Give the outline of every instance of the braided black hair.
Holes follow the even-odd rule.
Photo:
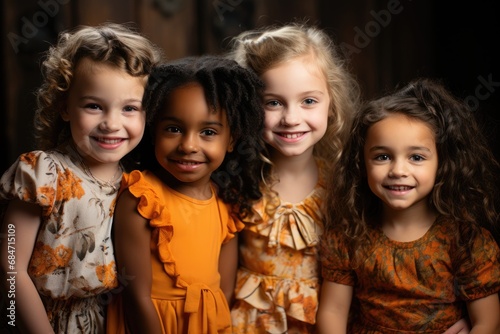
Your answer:
[[[260,172],[263,161],[261,157],[265,146],[261,133],[264,125],[264,113],[261,98],[263,84],[255,73],[242,67],[232,60],[219,56],[206,55],[197,57],[188,57],[156,66],[148,79],[143,100],[143,106],[147,113],[147,131],[151,133],[155,123],[168,98],[169,94],[178,88],[190,83],[196,82],[203,87],[208,106],[214,111],[225,110],[231,134],[234,141],[234,150],[227,153],[222,164],[211,176],[212,180],[218,187],[218,194],[220,198],[234,207],[239,217],[243,218],[250,213],[252,203],[260,198],[262,194],[259,188],[260,180]],[[150,152],[154,149],[151,144],[151,138],[146,134],[142,142],[147,141],[149,148],[145,151],[143,169],[153,169],[158,167],[158,163]]]

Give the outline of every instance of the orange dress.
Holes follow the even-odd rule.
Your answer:
[[[214,194],[209,200],[197,200],[170,189],[151,172],[134,171],[123,176],[122,189],[128,188],[132,195],[140,199],[137,209],[141,216],[149,220],[149,224],[153,228],[151,236],[151,255],[152,277],[151,298],[163,328],[163,332],[168,334],[231,333],[230,315],[228,305],[220,286],[220,276],[218,270],[218,263],[221,245],[232,238],[239,229],[243,228],[243,224],[231,216],[227,205]],[[123,315],[120,311],[121,298],[117,298],[108,308],[107,333],[125,333]]]
[[[238,334],[247,333],[252,334],[263,333],[314,334],[320,284],[319,255],[319,240],[323,227],[323,205],[325,193],[325,164],[318,160],[320,176],[315,188],[301,203],[284,203],[275,194],[265,193],[261,201],[254,205],[255,213],[251,220],[245,222],[246,227],[240,234],[239,257],[240,265],[238,270],[235,296],[237,300],[231,310],[234,332]]]
[[[453,270],[450,258],[452,241],[450,236],[456,227],[454,222],[438,219],[422,238],[409,242],[397,242],[386,237],[380,229],[372,230],[370,237],[374,244],[365,261],[355,269],[351,268],[348,253],[342,236],[337,233],[332,233],[328,235],[321,249],[324,279],[354,287],[353,302],[356,302],[356,320],[348,333],[376,334],[415,333],[442,333],[457,321],[466,316],[465,303],[497,293],[500,289],[500,250],[489,232],[485,230],[476,238],[472,252],[475,271],[467,271],[459,266]]]

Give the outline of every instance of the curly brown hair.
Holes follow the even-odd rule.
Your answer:
[[[449,219],[456,222],[458,228],[450,232],[452,239],[456,241],[453,263],[469,260],[469,250],[481,227],[488,229],[499,243],[498,212],[498,185],[499,165],[490,149],[486,140],[466,103],[451,94],[440,81],[421,77],[393,93],[367,103],[355,117],[352,130],[343,155],[337,165],[328,189],[327,208],[328,206],[326,230],[339,229],[345,234],[351,256],[360,260],[364,250],[369,249],[368,230],[380,224],[381,202],[371,191],[365,178],[364,147],[368,129],[374,124],[393,114],[398,113],[425,123],[434,131],[438,157],[438,167],[435,184],[428,199],[430,207],[438,213],[440,219]]]
[[[78,63],[83,58],[88,58],[97,62],[102,62],[122,70],[132,76],[147,76],[154,65],[162,60],[162,51],[146,38],[130,27],[123,24],[107,23],[97,26],[80,26],[71,31],[66,31],[61,33],[56,44],[50,47],[42,64],[42,72],[44,80],[36,95],[37,99],[37,108],[34,121],[35,135],[37,149],[43,150],[52,149],[65,142],[70,138],[69,124],[63,121],[60,115],[66,106],[68,91],[71,86]]]

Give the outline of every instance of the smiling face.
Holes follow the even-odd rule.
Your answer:
[[[90,168],[101,168],[97,166],[108,165],[116,169],[118,162],[140,142],[144,131],[145,121],[145,114],[141,103],[144,91],[145,83],[145,77],[132,77],[122,70],[106,64],[100,63],[84,58],[77,64],[74,79],[69,90],[66,109],[60,114],[64,120],[70,123],[71,135],[79,153]]]
[[[261,77],[265,84],[264,98],[265,120],[264,139],[272,147],[273,154],[282,155],[286,157],[304,155],[302,154],[312,155],[314,145],[324,136],[327,126],[330,101],[325,77],[318,68],[313,65],[310,57],[300,57],[286,62],[263,73]]]
[[[432,191],[435,181],[438,165],[438,157],[434,133],[428,125],[421,121],[409,118],[401,114],[393,114],[371,126],[368,130],[364,150],[364,157],[369,187],[373,193],[383,201],[385,210],[403,210],[413,208],[420,208],[424,210],[429,210],[427,198]]]
[[[232,150],[230,130],[227,121],[225,112],[218,110],[214,113],[208,106],[202,86],[196,83],[191,83],[176,89],[170,93],[167,101],[155,125],[154,134],[155,155],[159,163],[165,170],[179,181],[180,187],[198,188],[203,191],[208,189],[211,173],[219,167],[224,159],[226,152]],[[173,186],[171,187],[183,193],[183,191]]]

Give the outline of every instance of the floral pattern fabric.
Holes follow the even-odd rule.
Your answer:
[[[314,333],[320,283],[318,244],[323,228],[323,204],[325,193],[325,163],[319,160],[317,162],[320,174],[316,187],[306,199],[296,204],[282,202],[275,194],[264,193],[263,199],[254,206],[254,216],[246,222],[246,227],[240,234],[240,266],[238,270],[235,295],[237,300],[231,311],[234,333],[308,333]]]
[[[219,256],[222,244],[235,237],[235,233],[244,227],[243,223],[237,219],[233,218],[227,205],[214,194],[209,200],[198,200],[177,192],[169,188],[151,172],[134,171],[123,176],[122,189],[128,188],[131,194],[140,200],[136,208],[140,215],[149,220],[149,224],[152,229],[151,238],[151,255],[152,275],[151,298],[156,309],[164,333],[180,333],[201,334],[232,333],[229,309],[226,299],[220,287]],[[108,316],[107,333],[126,333],[122,309],[122,300],[120,295],[108,308]]]
[[[41,296],[51,323],[56,333],[104,333],[104,295],[117,286],[117,282],[113,248],[110,237],[111,227],[119,180],[115,187],[101,183],[84,172],[81,166],[81,159],[72,146],[68,145],[52,151],[34,151],[22,154],[14,164],[5,172],[0,181],[0,197],[7,200],[17,199],[39,205],[42,209],[41,223],[29,265],[28,272]]]
[[[452,268],[451,255],[453,241],[450,236],[456,227],[454,223],[443,219],[438,219],[422,238],[409,242],[397,242],[386,237],[380,229],[372,230],[370,237],[374,246],[367,254],[367,259],[356,268],[352,268],[343,236],[334,232],[328,235],[321,249],[324,279],[338,283],[353,286],[357,310],[350,333],[376,334],[389,333],[442,333],[457,321],[466,316],[465,302],[485,297],[498,292],[500,288],[500,277],[499,248],[489,232],[485,230],[476,238],[472,252],[475,270],[466,272],[462,267]]]

